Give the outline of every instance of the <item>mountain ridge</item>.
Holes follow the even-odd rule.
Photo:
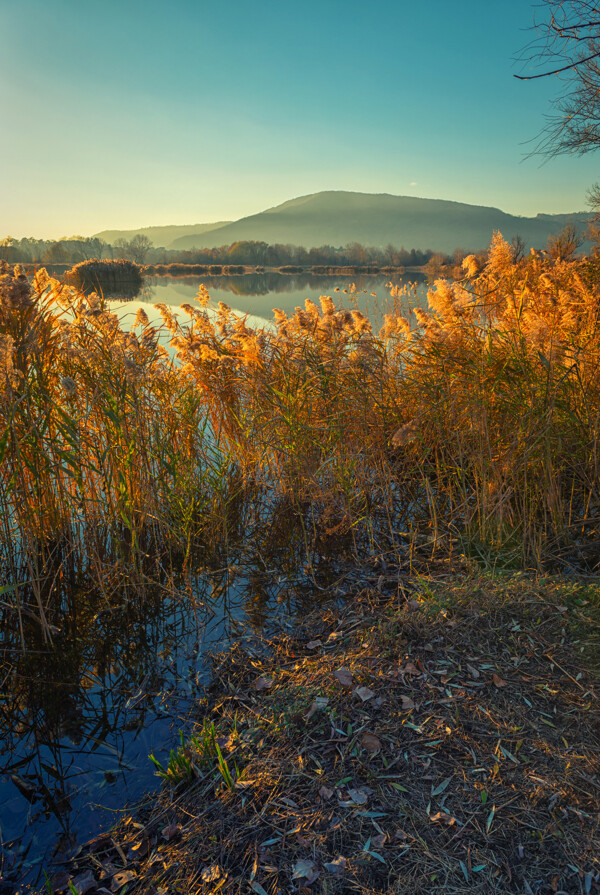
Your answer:
[[[117,229],[100,231],[94,234],[92,238],[98,238],[112,245],[119,238],[129,240],[135,236],[140,235],[147,236],[156,247],[161,246],[165,247],[176,238],[174,234],[178,232],[180,237],[190,234],[200,234],[207,231],[215,231],[224,226],[234,222],[228,221],[183,225],[157,225],[128,230],[121,230]],[[165,235],[168,239],[164,240]]]
[[[310,247],[328,245],[337,247],[355,243],[382,248],[390,244],[396,247],[428,249],[450,253],[456,248],[475,250],[487,248],[494,232],[499,230],[507,240],[519,235],[531,247],[544,248],[550,235],[556,235],[570,222],[582,229],[591,215],[585,212],[562,214],[539,213],[536,217],[515,216],[495,207],[474,205],[446,199],[428,199],[412,196],[397,196],[387,193],[367,193],[331,190],[300,196],[232,222],[220,222],[215,225],[185,225],[186,233],[179,232],[170,243],[162,243],[166,248],[178,251],[209,248],[232,244],[239,241],[253,241]],[[142,231],[152,239],[151,232],[162,228],[146,228]]]

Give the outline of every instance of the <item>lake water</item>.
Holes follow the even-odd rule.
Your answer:
[[[299,563],[231,575],[231,556],[225,569],[198,571],[183,595],[160,592],[118,605],[95,604],[74,592],[65,595],[63,618],[58,620],[55,649],[47,649],[42,641],[30,643],[26,656],[22,653],[16,620],[6,622],[0,633],[0,895],[26,891],[42,881],[42,868],[51,875],[79,844],[112,825],[124,808],[158,785],[149,752],[164,760],[186,726],[186,715],[209,681],[210,667],[206,657],[239,637],[251,638],[274,622],[293,625],[300,594],[312,591],[298,574]],[[185,302],[192,304],[202,282],[208,288],[214,309],[221,300],[260,327],[271,319],[274,306],[290,314],[307,299],[329,294],[340,306],[360,308],[378,326],[391,306],[388,276],[253,275],[233,277],[148,278],[140,295],[131,302],[111,301],[111,306],[126,321],[141,305],[156,320],[152,304],[162,302],[175,308]],[[413,304],[426,304],[426,281],[420,277],[413,297],[402,299],[404,312]],[[414,282],[417,275],[391,278],[395,286]],[[235,561],[238,570],[246,567],[237,557]]]
[[[210,307],[216,307],[220,300],[242,315],[249,315],[248,324],[264,325],[265,321],[273,321],[272,309],[277,307],[290,315],[309,298],[316,302],[321,295],[330,295],[339,307],[357,308],[367,315],[378,328],[383,321],[383,316],[393,305],[388,284],[408,287],[416,283],[415,296],[401,298],[402,307],[407,310],[416,304],[427,304],[427,280],[423,274],[391,275],[334,275],[325,277],[311,274],[289,275],[267,273],[235,276],[204,277],[148,277],[141,292],[134,300],[113,305],[121,314],[131,314],[133,319],[138,307],[161,302],[174,307],[187,303],[193,304],[201,284],[205,285],[211,297]]]
[[[0,895],[30,892],[43,882],[43,870],[51,877],[84,842],[110,828],[126,809],[160,784],[148,755],[152,752],[166,765],[170,749],[178,746],[180,730],[187,736],[190,729],[189,714],[210,680],[209,655],[220,651],[233,641],[243,639],[250,648],[275,625],[292,628],[296,612],[304,611],[315,590],[304,577],[302,561],[278,560],[266,569],[262,558],[258,568],[240,549],[228,557],[228,565],[217,570],[201,569],[181,583],[180,591],[158,587],[140,597],[112,605],[73,593],[65,599],[63,616],[53,617],[60,631],[54,635],[54,649],[30,640],[26,655],[21,650],[17,624],[0,632]]]

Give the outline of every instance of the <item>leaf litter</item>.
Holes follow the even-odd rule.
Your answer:
[[[127,872],[127,892],[222,893],[304,891],[329,893],[482,893],[600,893],[600,713],[597,681],[579,658],[563,594],[546,582],[521,575],[501,582],[432,570],[422,593],[423,574],[402,591],[420,599],[390,598],[376,588],[360,587],[345,607],[333,602],[302,618],[293,636],[285,631],[265,642],[263,657],[249,656],[240,643],[214,660],[215,673],[197,723],[212,723],[229,744],[226,761],[236,785],[228,787],[216,761],[185,788],[164,788],[119,825],[111,837],[99,837],[82,850],[71,866],[71,880],[101,879],[91,891],[106,891]],[[328,648],[314,651],[318,639]]]

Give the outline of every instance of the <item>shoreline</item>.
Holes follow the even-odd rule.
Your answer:
[[[182,764],[173,763],[170,781],[113,829],[84,847],[67,873],[57,874],[52,892],[67,891],[69,878],[78,891],[167,893],[235,892],[453,892],[600,891],[599,738],[598,673],[576,657],[585,617],[598,610],[598,584],[590,603],[591,587],[561,578],[537,579],[521,574],[494,578],[468,567],[440,563],[413,576],[386,564],[382,556],[338,597],[303,618],[296,629],[245,649],[239,644],[213,659],[213,680],[196,713],[196,741],[176,750]],[[187,760],[192,769],[187,780],[177,781]],[[213,747],[206,735],[214,724]]]
[[[418,273],[426,275],[425,267],[376,267],[372,266],[354,267],[346,266],[338,267],[320,266],[300,267],[289,265],[274,267],[216,264],[212,265],[203,265],[171,263],[169,264],[140,265],[141,273],[146,276],[196,276],[200,275],[219,276],[239,276],[253,274],[309,275],[324,276],[365,275],[377,275],[386,274],[400,276],[410,273]],[[29,277],[40,268],[46,268],[49,274],[53,275],[66,273],[73,268],[73,264],[30,263],[19,262]]]

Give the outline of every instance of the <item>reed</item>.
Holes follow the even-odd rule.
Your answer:
[[[135,296],[140,290],[143,284],[142,270],[136,263],[123,259],[107,260],[92,259],[76,263],[65,275],[65,281],[83,292],[98,292],[104,295],[124,295]]]
[[[142,310],[128,329],[95,293],[86,295],[39,270],[31,283],[18,266],[0,272],[0,557],[5,573],[6,599],[30,604],[50,638],[48,615],[63,580],[103,582],[109,568],[133,577],[165,561],[185,566],[195,549],[213,550],[283,517],[298,523],[309,555],[342,543],[346,549],[406,549],[427,543],[430,550],[462,549],[520,564],[593,566],[597,555],[600,406],[598,292],[593,266],[586,261],[555,261],[536,253],[515,263],[509,246],[496,235],[486,264],[469,255],[461,281],[437,281],[429,293],[430,309],[416,311],[416,327],[401,315],[402,295],[392,289],[392,309],[379,334],[358,310],[338,309],[327,295],[290,315],[274,310],[274,326],[252,330],[224,304],[210,314],[206,289],[178,315],[159,304],[162,325],[152,325]],[[168,333],[171,353],[160,342]]]
[[[208,768],[210,772],[216,768],[225,787],[230,790],[235,788],[236,783],[243,775],[236,766],[233,775],[226,760],[223,756],[216,734],[214,723],[205,722],[200,728],[197,735],[192,736],[187,743],[181,730],[180,733],[180,744],[176,750],[171,749],[168,762],[166,766],[151,753],[149,757],[156,768],[157,776],[167,783],[175,787],[191,782]],[[230,737],[220,739],[228,741],[237,737],[235,721]]]

